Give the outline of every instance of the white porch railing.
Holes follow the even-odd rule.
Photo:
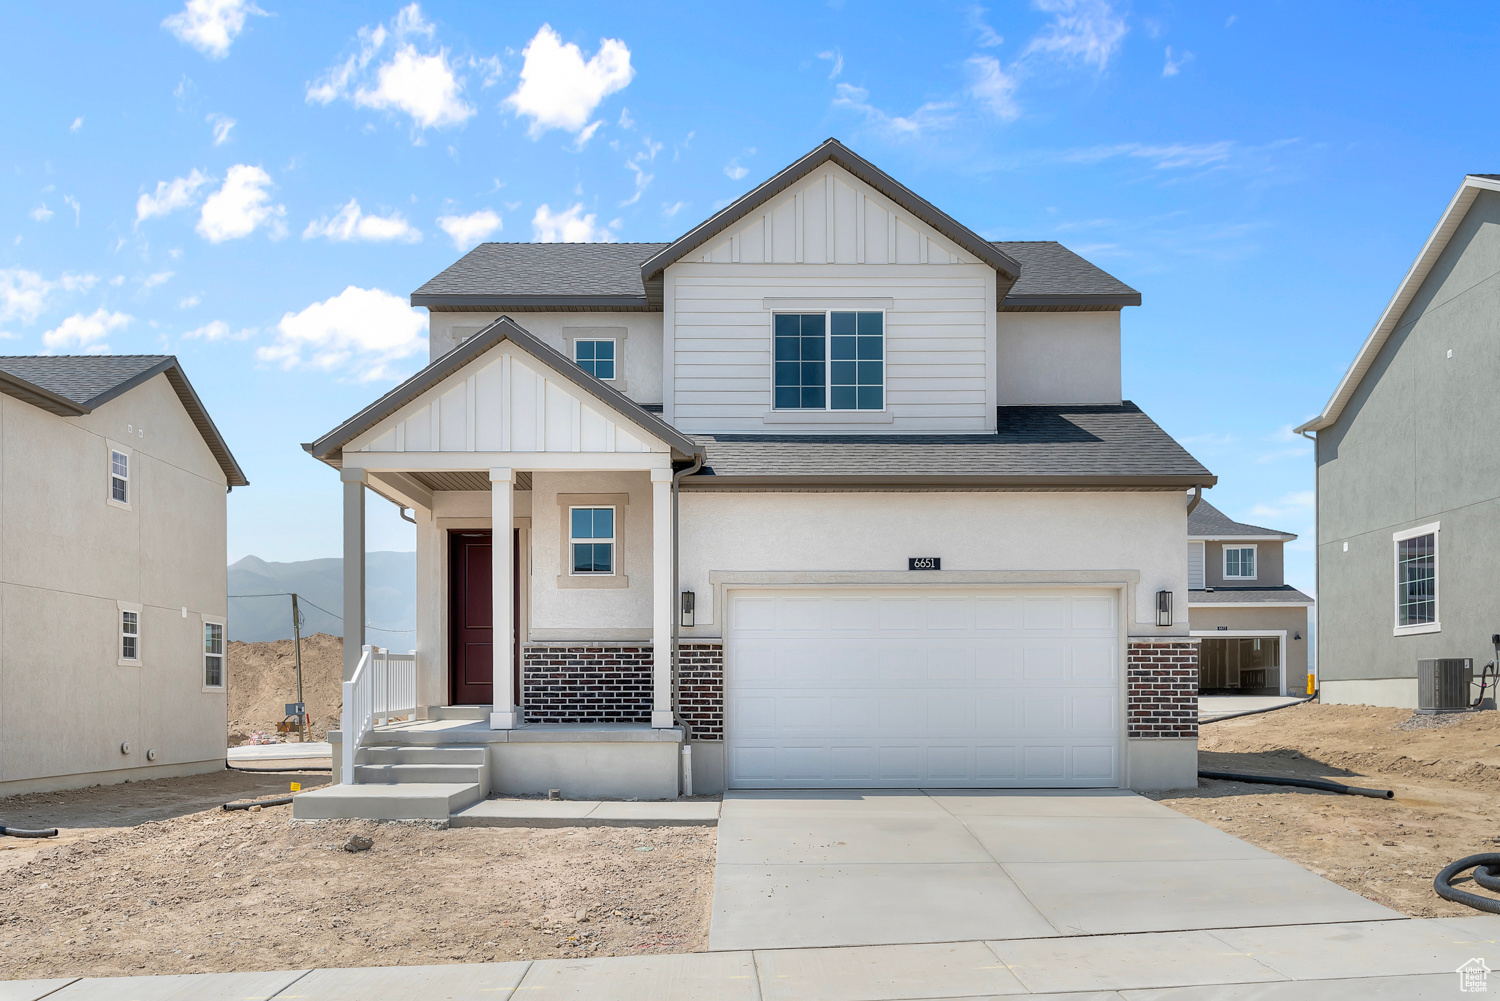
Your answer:
[[[355,757],[365,735],[376,725],[389,722],[395,715],[415,719],[416,703],[416,653],[396,654],[372,645],[365,645],[352,679],[343,683],[342,728],[342,784],[354,784]]]

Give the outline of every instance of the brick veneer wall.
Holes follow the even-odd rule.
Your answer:
[[[1179,640],[1131,641],[1127,647],[1127,737],[1138,739],[1196,739],[1198,732],[1198,643]]]
[[[527,644],[522,651],[522,677],[525,718],[530,723],[649,723],[651,718],[653,654],[650,644]]]
[[[724,737],[724,665],[723,646],[721,642],[684,642],[679,643],[679,693],[680,715],[689,726],[691,739],[698,741],[722,741]]]

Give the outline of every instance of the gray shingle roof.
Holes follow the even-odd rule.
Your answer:
[[[1289,540],[1297,538],[1295,534],[1234,521],[1225,515],[1206,500],[1201,500],[1188,517],[1188,536],[1194,538],[1211,538],[1222,537],[1235,538],[1261,536]]]
[[[643,309],[648,305],[640,270],[642,262],[668,245],[663,243],[482,243],[412,293],[413,306],[487,306],[513,308],[520,306],[608,306],[612,308]]]
[[[249,483],[175,357],[170,355],[0,356],[0,391],[60,417],[81,417],[159,374],[165,374],[187,413],[223,471],[230,486],[245,486]]]
[[[587,307],[626,310],[660,309],[660,303],[650,303],[640,270],[643,262],[669,245],[659,243],[586,244],[482,243],[412,293],[411,304],[435,309],[474,308],[506,309]],[[1041,305],[1094,304],[1105,306],[1139,305],[1141,294],[1055,241],[994,242],[995,246],[1021,263],[1021,275],[1001,305],[1010,309]]]
[[[1280,604],[1313,603],[1314,599],[1290,585],[1265,587],[1216,587],[1212,590],[1189,590],[1189,605],[1251,603],[1273,605]]]
[[[1097,299],[1101,305],[1140,305],[1140,293],[1056,241],[996,241],[995,245],[1021,264],[1021,275],[1002,303],[1002,308],[1037,305],[1083,304],[1083,299]]]
[[[692,436],[707,451],[704,471],[683,481],[685,486],[711,487],[736,482],[840,482],[932,484],[941,482],[1010,485],[1137,486],[1211,485],[1216,478],[1132,402],[1117,405],[998,407],[999,426],[996,434],[725,434]]]

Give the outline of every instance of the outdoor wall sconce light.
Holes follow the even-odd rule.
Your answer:
[[[1302,638],[1299,631],[1294,631],[1293,641],[1300,641]]]
[[[1173,593],[1167,589],[1156,592],[1157,626],[1171,626],[1173,622],[1172,600]]]
[[[690,590],[683,590],[681,596],[680,625],[686,627],[693,627],[695,622],[695,593]]]

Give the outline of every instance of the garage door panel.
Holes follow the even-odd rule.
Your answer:
[[[731,594],[726,655],[727,749],[731,787],[819,786],[1078,786],[1117,785],[1120,708],[1116,597],[1110,592],[865,592],[849,591]]]

